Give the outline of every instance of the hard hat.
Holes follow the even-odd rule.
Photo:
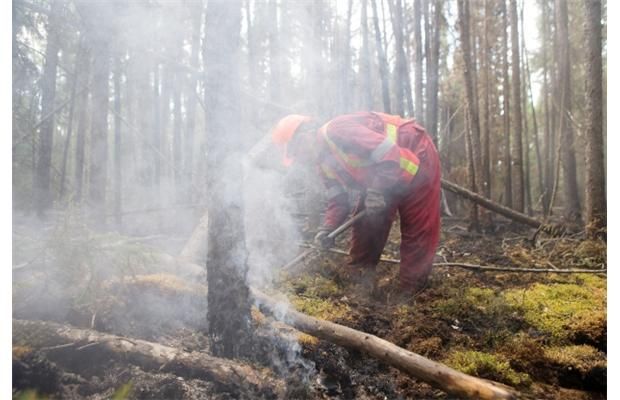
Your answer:
[[[272,132],[272,141],[283,149],[283,164],[286,166],[292,165],[293,160],[287,156],[287,147],[300,125],[305,122],[312,120],[312,118],[308,116],[295,114],[290,114],[278,121]]]

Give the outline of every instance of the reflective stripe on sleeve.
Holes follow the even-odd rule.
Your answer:
[[[370,155],[371,160],[375,162],[381,161],[391,148],[395,145],[394,141],[390,138],[386,136],[384,140],[374,149]]]

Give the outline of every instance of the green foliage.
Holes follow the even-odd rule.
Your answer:
[[[15,400],[40,400],[47,399],[47,397],[39,395],[37,391],[33,389],[27,389],[29,390],[20,391],[13,393],[12,399]]]
[[[605,354],[588,345],[570,345],[568,346],[558,346],[546,348],[544,354],[548,360],[565,368],[575,370],[584,374],[595,368],[606,368],[607,364]]]
[[[288,284],[292,292],[306,296],[323,298],[340,296],[342,294],[342,290],[335,282],[320,275],[312,274],[314,275],[304,275],[292,280]]]
[[[528,374],[514,371],[505,357],[498,354],[493,354],[475,351],[454,351],[444,361],[450,366],[464,373],[504,383],[513,386],[529,386],[531,383],[531,379]]]
[[[506,301],[521,311],[526,321],[537,329],[550,335],[553,341],[560,343],[565,342],[579,336],[595,341],[599,340],[606,333],[606,292],[603,279],[593,276],[580,275],[577,279],[582,283],[556,284],[548,285],[537,283],[527,290],[510,290],[505,293]]]

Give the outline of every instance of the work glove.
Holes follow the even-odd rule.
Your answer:
[[[366,196],[364,204],[367,214],[367,215],[371,217],[380,215],[385,211],[386,207],[386,202],[384,197],[382,193],[378,191],[369,188],[366,192]]]
[[[328,236],[330,232],[328,229],[321,228],[318,232],[314,238],[314,241],[315,245],[321,248],[325,249],[329,248],[333,246],[335,242],[335,239],[333,238],[328,237]]]

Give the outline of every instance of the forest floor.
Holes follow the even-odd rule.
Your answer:
[[[379,286],[372,294],[340,273],[348,257],[338,254],[324,253],[279,276],[273,290],[285,294],[297,310],[378,336],[401,347],[464,372],[515,387],[524,399],[606,399],[606,323],[607,280],[604,274],[571,274],[476,271],[444,266],[434,267],[428,286],[415,297],[402,302],[390,299],[397,286],[398,265],[383,262],[378,265]],[[188,351],[206,351],[204,280],[195,280],[199,273],[174,263],[160,261],[152,247],[115,234],[98,235],[73,222],[45,231],[14,224],[13,257],[13,318],[21,320],[44,320],[153,342]],[[242,398],[273,397],[269,394],[220,387],[216,382],[193,378],[165,368],[147,369],[125,357],[80,352],[67,345],[40,348],[13,334],[13,399],[71,398],[98,399],[110,398],[159,399]],[[299,341],[280,348],[280,355],[268,357],[264,348],[250,364],[286,382],[285,398],[355,399],[444,399],[453,397],[370,357],[303,334],[293,334]],[[467,233],[461,220],[444,220],[437,261],[526,268],[576,268],[599,269],[606,266],[606,243],[574,237],[552,238],[541,234],[531,243],[532,231],[501,224],[501,229],[491,234]],[[398,259],[399,232],[395,226],[383,255]],[[254,325],[259,329],[274,322],[254,309]],[[346,249],[346,237],[337,243],[339,248]],[[84,356],[95,357],[85,363]]]

